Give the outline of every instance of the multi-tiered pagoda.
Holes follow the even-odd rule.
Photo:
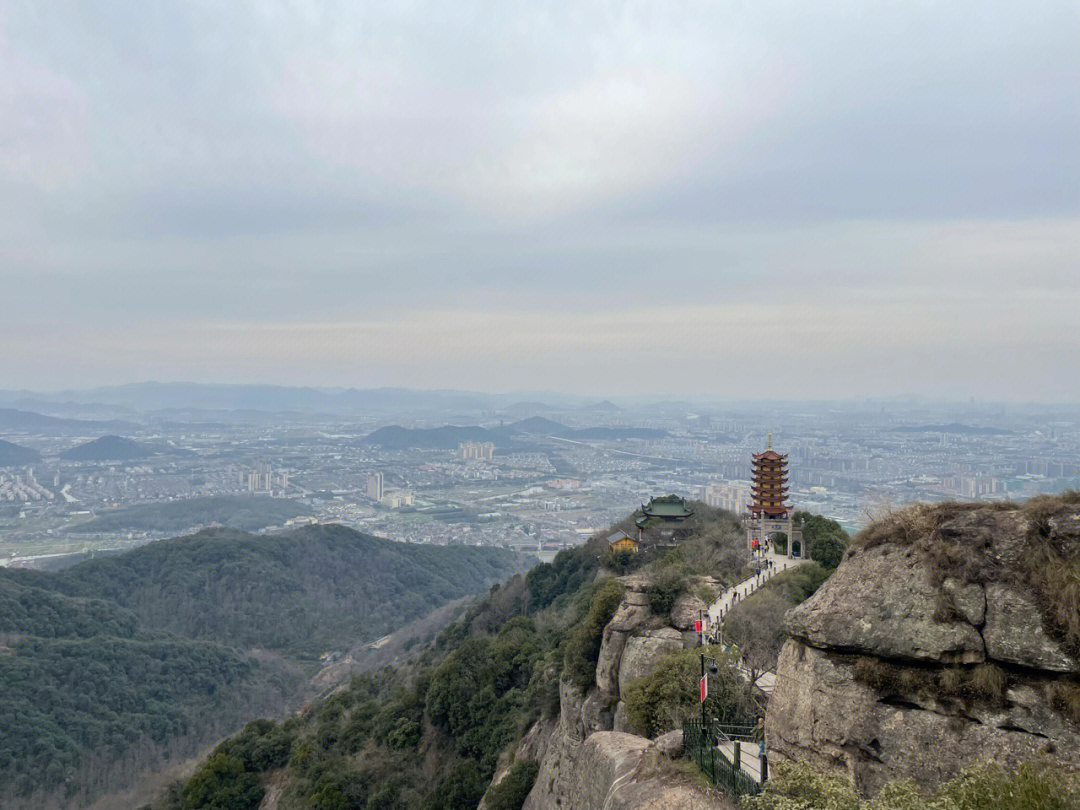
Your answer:
[[[773,553],[794,558],[806,555],[801,528],[794,523],[791,505],[787,503],[788,488],[787,455],[778,453],[772,449],[772,437],[770,433],[766,451],[752,455],[752,475],[751,502],[747,504],[747,513],[745,519],[748,543],[754,551],[768,547]]]
[[[752,455],[752,501],[748,506],[750,514],[755,517],[765,517],[777,519],[787,518],[790,507],[786,502],[788,490],[787,463],[787,455],[775,452],[771,447],[771,434],[769,435],[768,449],[764,452]]]

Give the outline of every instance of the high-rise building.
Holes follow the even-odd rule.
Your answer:
[[[384,493],[384,477],[382,472],[377,472],[367,477],[367,497],[375,501],[382,500]]]
[[[459,443],[459,457],[463,460],[469,460],[473,459],[482,460],[489,460],[493,459],[494,445],[492,442],[470,442]]]
[[[733,512],[738,515],[743,513],[751,498],[751,487],[749,483],[744,481],[730,481],[703,487],[703,499],[708,506]]]
[[[270,492],[272,489],[272,467],[269,461],[260,461],[255,464],[255,469],[248,477],[248,489],[252,492]]]

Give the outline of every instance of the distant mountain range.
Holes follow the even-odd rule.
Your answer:
[[[126,385],[49,393],[25,391],[0,391],[0,403],[11,406],[17,403],[32,403],[40,409],[73,411],[81,404],[94,404],[86,413],[102,412],[107,408],[128,409],[141,412],[175,409],[191,409],[205,411],[232,411],[236,410],[336,414],[415,412],[465,413],[496,412],[523,400],[520,393],[497,394],[451,390],[418,390],[398,388],[363,389],[299,387],[260,385],[143,382]],[[590,398],[544,392],[544,409],[572,409],[589,406],[593,402]]]
[[[12,443],[4,440],[0,440],[0,467],[7,466],[21,466],[36,463],[42,460],[41,454],[36,450]]]
[[[61,453],[60,457],[65,460],[74,461],[125,461],[142,459],[155,455],[155,449],[130,439],[113,435],[109,435],[77,446]]]
[[[508,449],[532,438],[551,437],[575,440],[604,440],[661,438],[667,435],[666,431],[652,428],[626,427],[593,427],[576,429],[542,417],[537,416],[492,429],[475,426],[447,426],[423,429],[410,429],[395,425],[378,429],[363,439],[363,443],[390,449],[456,449],[460,443],[469,441],[494,443],[498,449]]]
[[[1014,434],[1014,431],[1000,428],[972,426],[959,423],[952,423],[941,425],[928,425],[906,426],[893,428],[893,432],[914,433],[941,433],[971,435],[1007,435]]]
[[[5,431],[52,434],[79,433],[83,434],[107,431],[127,430],[135,426],[131,423],[120,421],[99,421],[64,418],[45,415],[38,413],[9,408],[0,408],[0,430]]]

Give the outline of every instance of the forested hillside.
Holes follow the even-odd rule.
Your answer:
[[[361,640],[375,638],[453,599],[476,592],[520,569],[521,559],[511,552],[489,548],[419,546],[371,537],[340,526],[315,526],[278,536],[255,536],[231,530],[211,530],[189,537],[157,542],[123,554],[88,561],[57,573],[0,569],[0,784],[0,807],[80,806],[103,791],[116,789],[147,768],[161,768],[166,759],[192,755],[200,745],[238,728],[247,718],[280,712],[322,652],[344,650]],[[275,656],[251,655],[257,649],[277,651]]]
[[[190,756],[204,741],[231,730],[254,713],[280,710],[297,680],[260,664],[239,651],[217,644],[195,641],[142,630],[134,614],[110,601],[72,597],[0,576],[0,718],[0,807],[58,807],[70,800],[77,806],[145,769],[160,767],[169,757]]]
[[[0,439],[0,467],[7,466],[19,466],[36,463],[41,460],[41,456],[39,452],[33,449],[6,441]]]
[[[259,536],[221,529],[203,531],[193,536],[150,543],[125,554],[91,560],[57,573],[9,572],[9,576],[72,596],[106,599],[135,613],[142,626],[188,638],[219,642],[243,648],[266,648],[303,658],[346,648],[355,642],[380,636],[446,602],[477,591],[512,574],[523,564],[520,556],[500,548],[406,544],[374,537],[340,526],[311,526],[278,535]]]
[[[706,574],[728,583],[746,576],[745,534],[732,516],[696,503],[694,516],[685,524],[692,535],[676,548],[657,548],[635,555],[612,555],[601,537],[515,577],[476,601],[456,623],[411,652],[407,661],[395,668],[355,678],[352,683],[281,723],[259,721],[219,746],[188,781],[176,784],[153,805],[160,810],[193,810],[211,807],[256,810],[271,784],[278,810],[357,808],[364,810],[476,810],[505,751],[538,720],[556,718],[560,705],[559,682],[584,685],[594,681],[603,630],[623,598],[623,585],[613,574],[638,574],[649,577],[648,602],[655,615],[663,616],[692,585],[692,574]],[[518,810],[537,773],[537,763],[523,759],[513,764],[508,777],[486,794],[486,810]],[[698,665],[695,659],[677,699],[693,710]],[[721,674],[735,690],[740,682],[732,667]],[[655,712],[666,709],[651,698],[647,701]]]

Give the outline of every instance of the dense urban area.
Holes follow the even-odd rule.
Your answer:
[[[706,403],[575,399],[562,396],[524,400],[467,394],[425,397],[418,392],[382,397],[372,406],[341,404],[261,410],[225,400],[196,408],[182,386],[174,407],[120,388],[96,403],[88,392],[79,403],[70,398],[8,393],[0,401],[0,509],[0,564],[37,566],[98,550],[119,549],[215,525],[269,533],[310,523],[340,523],[395,540],[434,544],[506,545],[550,559],[559,549],[579,544],[656,494],[676,493],[740,513],[749,499],[749,457],[771,443],[790,458],[792,498],[795,507],[832,517],[852,532],[889,507],[917,501],[1018,499],[1077,486],[1080,474],[1080,409],[1074,406],[1029,406],[934,402],[917,398],[833,403]]]

